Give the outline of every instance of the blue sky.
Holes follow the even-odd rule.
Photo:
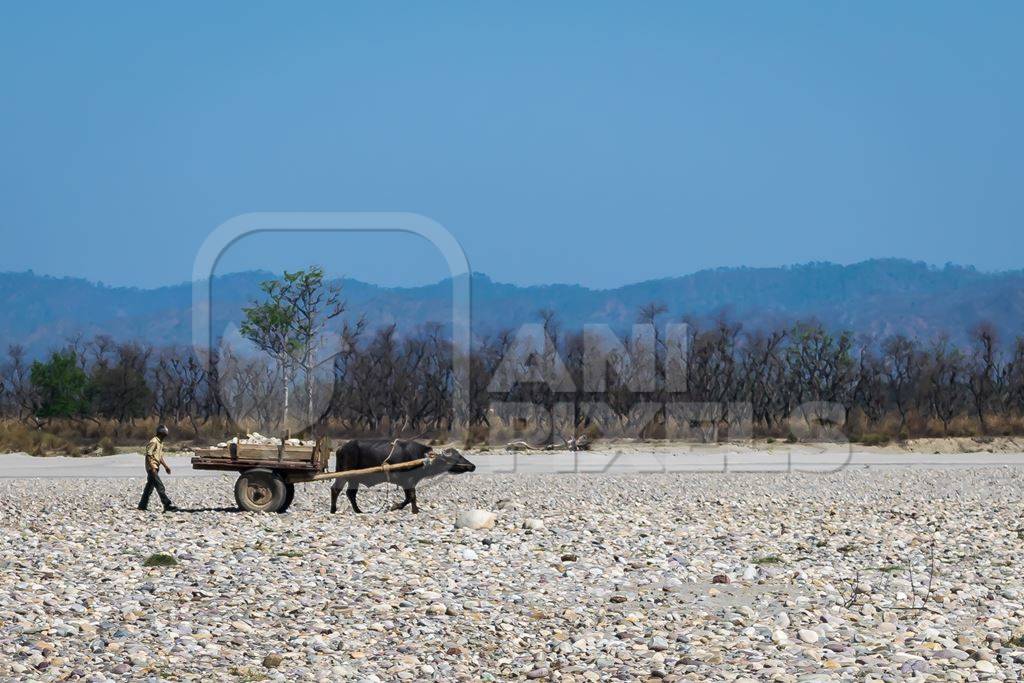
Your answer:
[[[0,23],[0,127],[1,269],[80,276],[113,284],[152,286],[188,280],[196,251],[210,230],[236,214],[265,210],[415,211],[439,221],[459,237],[474,269],[514,283],[568,282],[603,287],[719,266],[756,266],[822,260],[845,263],[890,256],[975,265],[985,270],[1021,268],[1024,203],[1024,42],[1020,38],[1024,7],[1019,3],[492,3],[106,3],[6,3]],[[444,276],[443,262],[428,245],[412,237],[264,237],[245,239],[224,256],[221,271],[323,263],[331,272],[387,284],[419,284]]]

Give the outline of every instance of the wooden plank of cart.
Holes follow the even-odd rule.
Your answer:
[[[332,472],[327,472],[331,454],[330,440],[322,436],[311,446],[287,446],[283,438],[280,444],[263,445],[231,443],[226,447],[197,448],[191,461],[193,469],[208,470],[237,471],[239,475],[234,488],[236,502],[241,509],[256,512],[284,512],[294,500],[296,483],[351,478],[388,471],[416,468],[428,460],[422,459],[370,468]]]

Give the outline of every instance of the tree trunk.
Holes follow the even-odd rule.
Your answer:
[[[284,378],[283,410],[281,424],[281,430],[282,432],[286,431],[287,427],[289,401],[290,379],[289,374],[286,370],[283,374]]]
[[[313,417],[313,385],[312,368],[306,368],[306,383],[307,403],[306,426],[311,428],[314,422]]]

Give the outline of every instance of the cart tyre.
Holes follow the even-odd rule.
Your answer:
[[[286,482],[286,494],[284,502],[282,506],[278,511],[280,513],[286,512],[294,500],[295,494],[295,484],[291,482]]]
[[[273,471],[261,468],[254,468],[242,472],[235,484],[235,496],[237,504],[242,510],[254,512],[275,512],[281,510],[285,503],[287,492],[286,482],[277,474]]]

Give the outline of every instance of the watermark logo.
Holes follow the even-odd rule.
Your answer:
[[[272,357],[270,365],[254,366],[261,360],[251,352],[252,335],[243,334],[245,326],[230,325],[222,332],[214,327],[214,277],[218,263],[230,246],[247,236],[262,233],[292,233],[299,239],[303,233],[403,233],[419,236],[437,248],[447,264],[452,284],[451,342],[453,349],[470,349],[470,267],[462,246],[444,226],[420,214],[397,212],[264,212],[239,215],[218,226],[201,245],[193,264],[192,343],[196,353],[218,371],[217,394],[231,421],[273,425],[292,433],[311,432],[329,409],[333,398],[332,381],[339,366],[352,351],[346,334],[303,326],[300,318],[296,325],[280,324],[272,307],[263,312],[265,345],[257,344]],[[452,354],[452,382],[448,396],[454,425],[468,424],[469,354],[456,352]],[[301,318],[303,304],[310,304],[298,291],[285,304],[299,308],[297,317]],[[291,402],[288,395],[297,389],[304,393],[303,401]],[[266,292],[270,301],[277,292]],[[322,292],[315,296],[331,296]]]

